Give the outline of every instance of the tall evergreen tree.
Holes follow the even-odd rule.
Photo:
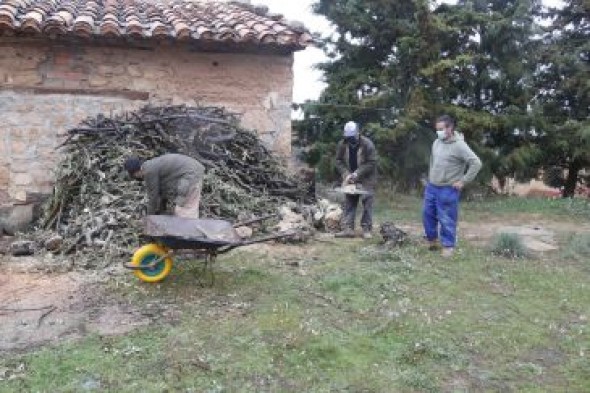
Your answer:
[[[428,2],[423,0],[402,0],[394,2],[385,0],[319,0],[314,9],[333,23],[336,28],[335,36],[325,39],[324,49],[331,60],[319,66],[324,72],[328,86],[317,103],[311,103],[305,108],[306,118],[296,128],[312,135],[316,144],[316,150],[309,156],[318,158],[321,167],[329,168],[335,142],[340,137],[342,125],[348,120],[358,121],[379,147],[381,172],[407,185],[415,182],[426,168],[428,151],[433,134],[426,119],[432,116],[421,99],[417,71],[437,57],[438,49],[430,44],[437,41],[431,35],[435,28]]]
[[[501,180],[508,176],[526,177],[531,175],[528,163],[539,155],[539,150],[534,143],[534,122],[530,115],[530,101],[534,94],[532,78],[535,67],[533,59],[535,44],[530,39],[536,27],[534,17],[539,8],[539,2],[534,0],[504,0],[482,1],[461,0],[454,6],[441,6],[437,12],[452,29],[440,59],[432,67],[433,73],[444,71],[438,78],[442,80],[445,70],[448,76],[439,100],[448,112],[454,113],[470,136],[481,144],[489,170]]]
[[[331,60],[319,66],[325,73],[328,86],[318,102],[307,106],[306,119],[298,125],[303,133],[311,128],[312,139],[322,141],[317,146],[327,150],[340,134],[340,127],[345,120],[353,119],[362,123],[375,140],[381,154],[381,169],[404,186],[411,186],[426,169],[430,145],[433,139],[432,120],[440,113],[447,112],[458,117],[461,130],[488,165],[487,179],[494,173],[501,177],[528,168],[527,163],[540,154],[533,143],[534,127],[528,112],[532,95],[531,82],[534,65],[529,59],[533,49],[530,40],[534,27],[533,14],[538,6],[537,0],[462,0],[457,5],[437,5],[425,0],[319,0],[314,9],[336,25],[336,35],[325,40],[324,48]],[[316,157],[324,160],[330,155],[316,149]]]
[[[539,125],[539,144],[543,152],[542,159],[536,163],[541,167],[556,166],[566,169],[568,174],[564,186],[563,197],[570,197],[574,195],[580,170],[590,167],[590,0],[567,0],[563,9],[550,9],[546,15],[554,20],[542,40],[543,45],[540,50],[538,71],[536,77],[538,93],[536,98],[537,110],[537,117],[543,121]]]

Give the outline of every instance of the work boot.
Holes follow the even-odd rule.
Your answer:
[[[346,230],[336,233],[335,236],[337,238],[353,238],[355,237],[355,233],[353,229],[346,229]]]
[[[454,248],[452,247],[444,247],[441,254],[443,258],[451,258],[454,254]]]
[[[438,240],[431,240],[433,241],[428,241],[428,247],[429,251],[439,251],[441,248],[441,246]]]
[[[367,240],[369,240],[373,238],[373,236],[370,230],[363,230],[363,238]]]

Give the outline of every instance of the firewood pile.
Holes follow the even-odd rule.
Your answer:
[[[134,155],[148,159],[167,153],[181,153],[198,159],[208,169],[204,180],[201,207],[202,217],[236,220],[240,214],[263,215],[277,212],[279,207],[290,201],[301,202],[306,195],[306,185],[294,175],[290,174],[262,143],[256,134],[242,128],[236,115],[217,107],[200,107],[171,106],[167,107],[145,107],[137,111],[109,117],[103,115],[85,120],[79,127],[70,129],[61,148],[63,158],[57,167],[55,188],[45,208],[41,226],[59,234],[63,239],[60,252],[69,253],[84,250],[102,250],[101,255],[110,254],[114,255],[127,254],[139,244],[139,237],[142,232],[139,219],[145,214],[146,193],[141,182],[131,179],[122,167],[127,156]]]
[[[409,241],[409,237],[408,233],[401,229],[391,222],[384,222],[380,227],[380,233],[382,236],[384,245],[394,247],[398,247],[403,245]]]
[[[343,211],[340,205],[332,202],[326,199],[320,199],[316,205],[312,206],[313,222],[315,227],[326,232],[337,232],[341,230],[341,223],[343,216]]]

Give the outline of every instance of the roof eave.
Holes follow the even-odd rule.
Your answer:
[[[58,44],[97,46],[106,46],[127,47],[131,49],[155,49],[162,46],[172,46],[183,47],[190,51],[201,52],[270,54],[288,55],[303,50],[312,45],[308,43],[289,44],[223,41],[214,40],[184,39],[178,40],[170,38],[162,38],[158,39],[133,36],[118,36],[114,35],[108,36],[99,35],[65,34],[38,34],[29,32],[23,33],[4,29],[0,27],[0,41],[10,41],[15,43],[27,40],[31,42],[50,42]]]

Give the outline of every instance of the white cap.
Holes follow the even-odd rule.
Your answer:
[[[358,126],[355,122],[351,121],[348,121],[344,127],[344,137],[354,137],[358,136],[358,132],[359,130]]]

